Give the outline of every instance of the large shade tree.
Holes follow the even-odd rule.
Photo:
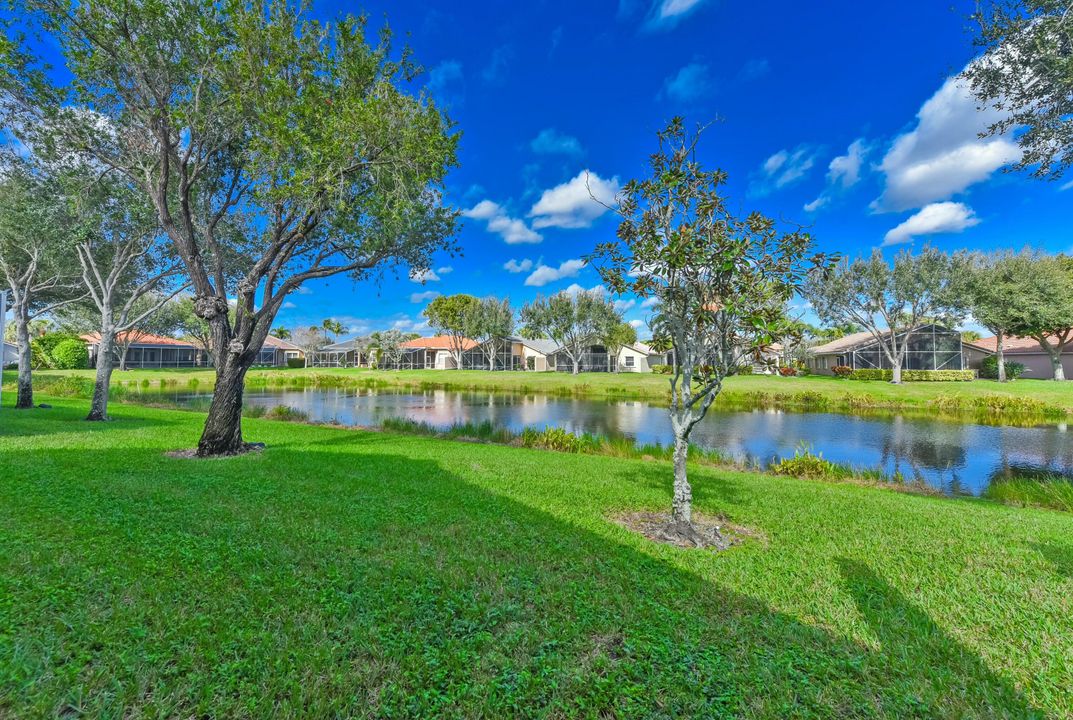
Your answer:
[[[968,277],[967,293],[969,300],[969,308],[975,321],[991,332],[995,336],[998,380],[1003,383],[1007,380],[1005,362],[1005,343],[1013,328],[1022,327],[1035,300],[1025,292],[1032,283],[1032,276],[1036,258],[1033,254],[1026,252],[1015,254],[1008,251],[997,251],[988,254],[979,253],[974,255],[972,267]]]
[[[963,253],[949,255],[927,245],[916,255],[904,249],[889,263],[877,248],[868,258],[845,259],[835,268],[813,273],[802,292],[822,322],[834,325],[850,323],[861,326],[872,335],[892,369],[892,383],[900,383],[906,356],[914,334],[926,325],[937,322],[952,327],[963,319],[969,300],[965,281],[971,268],[969,257]]]
[[[559,349],[570,361],[573,375],[579,374],[583,357],[591,346],[600,342],[604,329],[623,320],[600,289],[571,293],[564,291],[546,298],[539,297],[522,307],[521,318],[525,326],[523,332],[530,337],[548,337],[557,343]]]
[[[701,544],[707,540],[693,525],[691,486],[686,472],[690,432],[704,418],[726,378],[734,373],[756,348],[778,337],[786,317],[782,307],[802,284],[809,270],[824,265],[823,255],[811,255],[812,237],[800,231],[781,232],[773,221],[755,212],[741,217],[730,208],[722,190],[727,176],[721,169],[705,170],[696,159],[696,145],[701,133],[688,133],[679,117],[658,134],[658,149],[650,158],[650,175],[625,184],[617,211],[622,217],[615,241],[600,244],[592,258],[606,284],[613,292],[658,299],[659,315],[653,331],[669,340],[677,359],[670,379],[671,393],[670,416],[674,437],[674,480],[671,518],[662,532],[668,540]]]
[[[1031,170],[1038,177],[1054,180],[1063,176],[1073,162],[1073,73],[1070,68],[1073,43],[1073,10],[1068,0],[979,0],[973,18],[978,29],[974,41],[984,52],[964,70],[963,75],[980,104],[997,109],[1000,118],[988,128],[991,135],[1011,134],[1023,151],[1015,168]]]
[[[1073,345],[1073,257],[1037,255],[1028,260],[1028,266],[1024,272],[1019,273],[1019,316],[1010,328],[1011,335],[1030,337],[1038,342],[1050,359],[1052,366],[1052,378],[1057,381],[1066,380],[1062,359],[1067,349]]]
[[[61,51],[72,81],[60,86],[18,60],[7,63],[9,91],[25,115],[16,129],[24,135],[37,135],[112,171],[149,198],[191,284],[195,313],[209,325],[216,372],[215,392],[197,449],[199,457],[243,452],[241,421],[243,382],[287,296],[309,280],[343,273],[362,280],[394,263],[425,272],[436,250],[451,249],[457,213],[441,203],[442,180],[455,161],[457,134],[427,94],[410,92],[419,72],[408,51],[394,52],[387,29],[370,44],[365,18],[344,17],[327,25],[309,17],[306,6],[282,0],[257,0],[248,3],[28,0],[26,6]],[[233,317],[229,312],[228,297],[236,298]]]

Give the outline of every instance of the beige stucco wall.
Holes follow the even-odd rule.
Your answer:
[[[1025,365],[1026,371],[1022,377],[1029,379],[1041,379],[1048,380],[1053,378],[1053,367],[1049,356],[1044,353],[1008,353],[1004,356],[1007,362],[1017,362]],[[1063,354],[1062,361],[1065,377],[1069,379],[1073,378],[1073,353],[1069,352]]]
[[[537,351],[521,343],[516,343],[517,349],[513,353],[522,357],[522,368],[528,368],[528,358],[534,358],[534,371],[545,371],[549,370],[547,358],[544,354]]]
[[[648,361],[648,356],[632,348],[624,347],[620,349],[617,358],[617,367],[620,372],[650,372],[651,370]],[[632,357],[634,366],[629,368],[626,364],[626,358]]]

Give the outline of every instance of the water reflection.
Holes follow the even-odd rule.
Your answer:
[[[826,459],[930,484],[954,494],[981,494],[992,477],[1008,477],[1021,471],[1073,475],[1073,446],[1065,423],[1025,427],[993,426],[903,415],[865,416],[830,413],[795,413],[772,409],[713,410],[693,432],[694,443],[760,465],[791,455],[803,445],[822,454]],[[532,394],[504,394],[435,390],[402,392],[378,389],[298,388],[247,390],[247,404],[265,406],[287,405],[307,412],[312,420],[352,425],[375,425],[390,417],[402,417],[444,428],[455,423],[488,421],[515,431],[528,427],[558,426],[571,432],[630,438],[642,444],[668,444],[672,436],[666,409],[644,401],[581,399]],[[180,395],[179,401],[191,401],[205,395]]]

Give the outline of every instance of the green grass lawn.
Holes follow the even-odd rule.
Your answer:
[[[825,376],[793,377],[752,375],[728,378],[724,386],[721,402],[747,401],[762,396],[773,398],[826,398],[835,403],[846,400],[848,406],[907,409],[930,409],[939,401],[980,399],[999,396],[1032,401],[1073,413],[1073,382],[1025,380],[1002,384],[995,381],[906,383],[898,386],[879,381],[855,381]],[[597,396],[622,395],[660,399],[669,395],[669,377],[647,373],[586,373],[576,376],[565,373],[419,370],[409,371],[385,371],[362,369],[309,368],[253,370],[248,377],[250,383],[276,383],[316,381],[317,377],[339,383],[369,383],[405,387],[437,387],[451,389],[560,393]],[[113,383],[139,384],[146,380],[153,384],[166,381],[184,384],[195,378],[201,388],[211,387],[214,377],[211,370],[173,369],[169,370],[135,370],[114,373]],[[37,375],[43,379],[61,373],[93,378],[93,370],[78,371],[37,371]],[[14,372],[4,373],[5,383],[14,384]]]
[[[1073,515],[976,501],[929,498],[851,485],[820,483],[704,468],[693,472],[697,507],[757,531],[762,537],[720,554],[656,545],[611,522],[617,511],[666,508],[670,498],[667,464],[262,421],[247,421],[247,437],[270,445],[263,454],[213,461],[173,460],[163,452],[195,444],[202,415],[116,404],[112,424],[83,424],[85,400],[54,400],[54,410],[0,411],[0,717],[823,717],[1073,717]]]

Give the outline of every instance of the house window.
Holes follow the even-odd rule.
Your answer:
[[[627,355],[625,358],[625,367],[631,368],[635,366],[635,358],[631,355]]]

